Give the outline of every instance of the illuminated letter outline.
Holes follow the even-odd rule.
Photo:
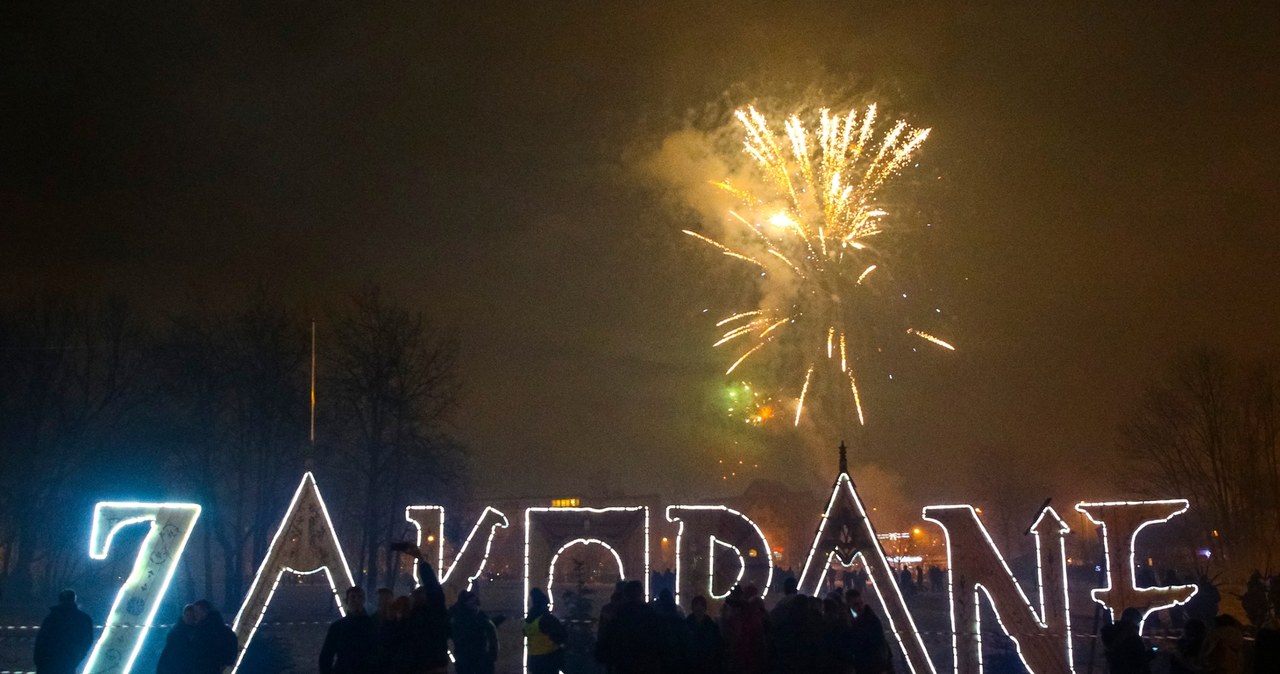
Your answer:
[[[773,579],[774,566],[770,546],[762,531],[756,523],[740,511],[721,505],[669,505],[665,510],[665,518],[672,523],[678,523],[676,539],[675,564],[676,582],[675,602],[680,606],[683,587],[686,583],[682,560],[684,555],[686,518],[680,517],[680,512],[718,512],[724,515],[730,515],[748,524],[758,537],[759,547],[766,557],[768,569],[761,587],[760,598],[767,596]],[[715,557],[715,547],[722,546],[734,551],[740,564],[740,568],[734,584],[740,584],[746,573],[747,557],[739,546],[721,539],[713,533],[708,535],[707,553],[708,567],[706,589],[709,599],[724,599],[728,593],[720,594],[714,593]],[[696,556],[697,544],[690,552]]]
[[[523,615],[528,615],[531,584],[531,548],[533,516],[553,513],[567,515],[575,514],[588,517],[612,514],[629,516],[636,513],[640,514],[643,528],[642,532],[643,548],[638,556],[643,570],[641,578],[644,585],[645,600],[648,601],[650,590],[650,514],[648,506],[617,506],[602,508],[578,507],[555,508],[543,507],[530,507],[525,510],[524,526],[523,577],[524,578]],[[597,537],[588,538],[576,537],[569,544],[557,546],[557,552],[548,558],[551,562],[556,560],[561,552],[570,545],[580,542],[599,543],[608,549],[619,563],[620,580],[628,577],[626,568],[621,559],[622,555],[614,546]],[[522,671],[527,672],[528,649],[527,638],[522,637]],[[548,578],[554,574],[554,565],[549,563],[547,568]],[[548,599],[554,601],[548,587]],[[556,534],[544,534],[544,539]],[[634,556],[628,551],[627,557]],[[582,521],[580,516],[574,521]]]
[[[199,504],[184,503],[112,502],[98,502],[94,509],[89,545],[89,556],[96,560],[107,560],[111,542],[117,532],[129,525],[150,522],[150,530],[142,541],[132,570],[117,593],[101,635],[96,641],[83,670],[86,674],[127,673],[131,671],[171,581],[183,552],[201,512]],[[134,621],[126,622],[125,612],[134,616],[143,615],[138,633],[131,646],[126,646],[131,636],[118,629],[123,625],[140,625]],[[154,567],[159,567],[160,580],[158,586],[153,582],[157,571]],[[128,649],[128,656],[121,659],[121,651]]]
[[[1063,621],[1061,627],[1064,634],[1070,671],[1074,671],[1074,645],[1072,641],[1069,590],[1069,582],[1067,574],[1066,536],[1071,530],[1063,518],[1047,502],[1028,530],[1034,537],[1036,552],[1037,574],[1040,604],[1040,615],[1051,630],[1055,627],[1051,621],[1061,614]],[[1052,533],[1056,533],[1058,565],[1047,563],[1043,550],[1041,525],[1048,517],[1049,521],[1056,524]],[[1056,594],[1046,595],[1046,588],[1061,587],[1061,603],[1056,599]]]
[[[715,550],[719,547],[725,547],[735,553],[734,559],[738,562],[738,570],[729,590],[722,593],[715,592],[713,583],[714,577],[713,573],[708,573],[707,594],[710,599],[719,600],[726,599],[732,591],[732,587],[740,585],[746,572],[746,558],[737,547],[711,536],[708,552],[708,564],[711,569],[715,569]]]
[[[334,581],[333,566],[340,566],[346,584],[343,589],[354,585],[354,580],[312,472],[306,472],[295,492],[231,627],[239,641],[239,650],[232,674],[238,670],[282,578],[286,572],[301,575],[324,572],[329,584],[340,615],[346,616],[339,589]],[[308,568],[298,569],[289,565],[298,563],[299,551],[306,551],[305,544],[309,541],[316,558],[303,560],[313,563]],[[264,577],[270,567],[275,573],[270,588],[266,588]],[[305,520],[298,522],[299,513],[306,516]],[[246,615],[252,608],[251,619],[246,619]],[[322,529],[315,528],[323,519]],[[282,541],[287,531],[290,538]]]
[[[1083,514],[1102,531],[1106,583],[1104,587],[1091,590],[1090,597],[1109,612],[1113,621],[1117,621],[1116,606],[1122,610],[1132,607],[1143,611],[1138,630],[1141,635],[1146,619],[1153,612],[1184,604],[1198,592],[1197,585],[1156,586],[1141,588],[1137,586],[1135,567],[1136,540],[1139,533],[1149,525],[1167,522],[1189,510],[1189,501],[1185,499],[1165,499],[1144,501],[1079,502],[1074,509]],[[1121,548],[1122,554],[1127,552],[1125,562],[1120,570],[1121,584],[1116,586],[1113,579],[1115,569],[1108,525],[1105,520],[1090,510],[1110,510],[1126,514],[1121,520],[1120,529],[1127,529],[1136,522],[1131,534]],[[1112,603],[1107,600],[1115,596],[1119,601]]]
[[[942,527],[946,542],[948,565],[947,569],[949,608],[952,630],[953,670],[958,674],[964,674],[970,671],[983,672],[980,599],[979,591],[985,594],[1001,630],[1013,641],[1017,655],[1025,668],[1033,674],[1070,673],[1074,671],[1066,584],[1062,581],[1063,597],[1065,653],[1049,642],[1054,637],[1045,604],[1045,583],[1039,526],[1048,514],[1058,523],[1059,549],[1062,568],[1059,581],[1066,579],[1065,548],[1060,541],[1070,530],[1053,509],[1047,505],[1040,513],[1029,530],[1036,538],[1036,557],[1040,612],[1035,610],[973,507],[969,505],[937,505],[924,507],[921,518]],[[984,580],[966,581],[961,573],[961,582],[972,587],[972,602],[965,605],[973,615],[965,616],[966,623],[971,620],[973,640],[963,652],[958,643],[963,630],[955,609],[961,604],[955,576],[958,561],[954,553],[952,532],[944,520],[945,514],[965,513],[987,544],[985,550],[993,555],[1009,584],[994,590]],[[1015,634],[1005,623],[1004,611],[1015,610],[1019,600],[1030,616],[1033,628],[1039,630]],[[1028,653],[1024,652],[1024,641],[1028,649],[1035,647],[1037,651],[1030,656],[1037,661],[1034,665],[1028,661]],[[1020,622],[1025,617],[1015,614],[1009,618]],[[977,565],[959,560],[964,566],[972,568]],[[1017,592],[1015,596],[1007,592],[1010,587]]]
[[[428,505],[406,507],[405,518],[415,526],[419,550],[423,549],[424,525],[425,516],[420,519],[414,516],[420,513],[425,515],[433,511],[438,513],[436,541],[427,545],[435,545],[437,562],[435,569],[441,584],[449,594],[456,582],[453,575],[461,566],[473,540],[489,518],[496,517],[489,525],[483,556],[474,573],[466,578],[466,586],[460,589],[470,591],[475,581],[483,572],[489,558],[493,541],[499,528],[506,528],[510,525],[507,516],[496,508],[486,507],[477,520],[470,533],[454,555],[454,560],[446,571],[444,564],[444,550],[445,510],[443,506]],[[416,558],[413,563],[412,575],[416,585],[421,585],[419,563]]]
[[[619,578],[624,578],[625,568],[621,556],[613,546],[602,540],[593,538],[577,538],[562,545],[551,557],[546,584],[546,591],[549,601],[549,610],[553,610],[555,601],[552,588],[554,581],[554,570],[560,556],[568,549],[578,544],[589,545],[599,545],[605,548],[613,557],[619,572]]]
[[[827,507],[821,519],[799,581],[800,591],[813,595],[821,587],[833,557],[844,567],[852,566],[856,558],[861,554],[889,626],[904,655],[904,660],[913,674],[924,672],[936,674],[936,670],[925,649],[921,635],[889,569],[885,555],[844,461],[842,445],[841,470],[836,481]],[[826,535],[826,528],[841,494],[847,494],[856,523],[845,522],[845,529],[839,535],[847,535],[849,539],[829,541]],[[820,545],[826,545],[827,549],[820,573],[810,582],[815,557]],[[846,559],[838,550],[837,545],[851,548]],[[866,550],[873,551],[874,560],[868,564]],[[899,630],[898,623],[906,623],[907,630]],[[904,631],[910,635],[910,640],[904,639]]]

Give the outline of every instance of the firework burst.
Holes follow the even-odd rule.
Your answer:
[[[735,113],[745,132],[743,147],[765,186],[753,189],[723,181],[712,184],[732,195],[740,204],[728,213],[734,227],[742,229],[748,244],[732,245],[689,230],[684,232],[732,258],[756,267],[762,276],[793,289],[783,306],[761,306],[734,312],[715,325],[724,331],[714,342],[715,348],[736,349],[725,375],[732,374],[759,354],[770,352],[785,340],[802,356],[793,423],[799,425],[816,378],[833,374],[840,379],[861,425],[865,420],[853,354],[859,321],[866,321],[867,304],[857,301],[860,288],[873,282],[879,265],[866,257],[867,239],[880,233],[886,212],[874,203],[879,189],[905,166],[928,137],[929,129],[913,129],[901,120],[876,139],[876,105],[854,110],[842,115],[821,109],[816,130],[807,127],[796,114],[785,120],[781,136],[772,131],[765,116],[751,106]],[[953,346],[942,339],[910,327],[906,332],[936,346],[955,351]]]
[[[731,384],[724,389],[725,412],[728,418],[758,427],[771,424],[779,418],[781,405],[769,394],[743,380],[735,384]]]

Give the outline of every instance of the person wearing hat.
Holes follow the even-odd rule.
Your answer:
[[[527,645],[527,654],[526,665],[528,674],[556,674],[562,669],[564,658],[563,645],[567,640],[567,629],[549,610],[550,600],[544,591],[536,587],[531,589],[529,599],[529,612],[522,626]]]

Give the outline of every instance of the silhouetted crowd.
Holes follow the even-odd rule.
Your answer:
[[[1280,575],[1265,582],[1260,572],[1255,571],[1251,576],[1241,602],[1252,627],[1247,629],[1236,617],[1219,612],[1221,595],[1209,578],[1203,574],[1194,582],[1189,578],[1180,581],[1170,572],[1165,575],[1165,585],[1196,585],[1197,591],[1187,603],[1161,612],[1165,614],[1163,622],[1159,613],[1145,613],[1135,608],[1126,608],[1117,622],[1103,626],[1099,633],[1109,674],[1151,674],[1158,664],[1162,666],[1166,663],[1171,674],[1280,674]],[[1168,631],[1178,635],[1172,645],[1153,646],[1140,634],[1160,629],[1165,624]],[[1251,662],[1245,645],[1247,631],[1254,639]],[[1150,575],[1147,585],[1155,578]]]
[[[769,611],[755,586],[735,586],[723,600],[718,617],[710,615],[707,597],[693,597],[689,614],[685,616],[666,587],[648,602],[642,581],[619,582],[599,614],[593,657],[607,674],[887,674],[895,671],[894,657],[883,624],[856,585],[815,598],[798,593],[794,577],[784,582],[784,596]],[[443,595],[429,572],[423,578],[430,586],[395,600],[389,591],[380,591],[378,612],[371,616],[363,614],[363,592],[355,587],[348,592],[349,614],[332,625],[321,658],[321,674],[443,674],[448,671],[447,642],[452,641],[455,672],[492,674],[499,649],[495,622],[480,610],[477,594],[463,591],[456,604],[445,612]],[[1168,616],[1181,625],[1181,636],[1166,648],[1152,648],[1140,634],[1144,618],[1155,621],[1136,609],[1127,609],[1116,623],[1105,626],[1099,635],[1110,674],[1150,674],[1162,652],[1171,674],[1280,674],[1280,602],[1280,578],[1273,579],[1270,593],[1256,573],[1249,586],[1269,603],[1255,621],[1256,646],[1251,668],[1246,669],[1243,625],[1227,614],[1218,615],[1218,591],[1203,577],[1197,600]],[[521,631],[527,643],[526,662],[529,674],[554,674],[564,669],[570,635],[564,623],[551,613],[548,595],[534,587]],[[1246,593],[1243,605],[1257,609],[1258,601]]]
[[[371,614],[366,611],[364,590],[353,586],[345,592],[346,615],[330,625],[319,658],[319,674],[445,674],[450,668],[449,641],[453,639],[458,674],[492,674],[497,652],[496,630],[492,622],[479,609],[479,596],[469,592],[462,592],[452,609],[447,609],[443,590],[429,565],[423,564],[422,574],[423,584],[406,596],[396,597],[390,589],[378,589],[376,611]]]
[[[882,623],[856,586],[818,598],[798,593],[795,578],[787,578],[783,597],[769,611],[755,586],[735,586],[724,599],[717,618],[710,615],[706,596],[692,598],[690,613],[685,616],[666,587],[650,602],[641,581],[619,582],[599,615],[593,656],[607,674],[885,674],[895,672],[893,655]],[[353,586],[346,591],[344,616],[330,625],[319,656],[320,674],[448,674],[494,674],[498,654],[497,619],[483,612],[476,592],[462,591],[452,607],[446,608],[444,591],[430,566],[421,560],[423,585],[398,598],[390,589],[379,589],[374,613],[366,612],[364,590]],[[1169,645],[1153,648],[1142,635],[1143,626],[1159,625],[1157,615],[1130,608],[1099,633],[1109,674],[1151,674],[1155,662],[1173,674],[1280,674],[1280,575],[1268,580],[1254,572],[1241,599],[1252,627],[1246,628],[1233,616],[1218,613],[1220,594],[1204,576],[1193,600],[1164,614],[1179,636]],[[168,631],[156,674],[219,674],[237,661],[237,638],[208,600],[186,605],[179,622]],[[74,674],[93,646],[93,620],[76,606],[76,593],[67,589],[42,623],[36,639],[34,657],[38,674]],[[565,624],[552,614],[547,594],[534,587],[522,625],[529,674],[554,674],[564,668],[570,636]],[[1251,658],[1246,656],[1246,633],[1254,639]]]
[[[221,674],[226,667],[234,665],[238,654],[238,641],[236,636],[226,624],[222,616],[208,600],[200,600],[184,607],[181,619],[168,633],[156,670],[158,674]]]
[[[863,599],[860,590],[836,591],[821,599],[797,593],[795,579],[787,579],[784,596],[770,612],[754,586],[735,586],[724,600],[718,620],[708,614],[708,600],[701,595],[692,599],[690,615],[682,615],[669,590],[662,590],[652,603],[644,602],[644,588],[638,580],[619,584],[610,600],[601,610],[595,656],[610,674],[690,674],[699,673],[786,674],[790,673],[881,674],[893,671],[891,653],[881,621]]]
[[[718,620],[708,614],[708,600],[701,596],[692,599],[692,613],[684,616],[669,590],[662,590],[654,601],[647,603],[642,581],[620,582],[609,602],[601,609],[594,656],[608,674],[785,674],[884,674],[892,671],[890,651],[881,622],[856,589],[821,599],[799,595],[791,578],[784,597],[768,612],[755,586],[735,587],[725,599]],[[355,586],[346,592],[347,614],[331,625],[320,654],[320,674],[443,674],[449,670],[449,641],[457,674],[493,674],[498,652],[496,623],[481,610],[477,593],[463,591],[454,605],[446,611],[443,594],[429,572],[423,574],[425,584],[407,597],[394,598],[389,590],[379,591],[377,612],[365,613],[363,590]],[[564,667],[569,634],[564,622],[551,613],[549,597],[536,587],[529,594],[529,610],[520,628],[526,640],[526,663],[530,674],[554,674]]]

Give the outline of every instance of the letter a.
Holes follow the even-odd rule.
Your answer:
[[[927,506],[923,511],[923,518],[942,526],[947,541],[949,594],[951,610],[953,654],[956,674],[982,673],[983,669],[979,601],[979,590],[983,592],[991,604],[1001,628],[1014,642],[1019,658],[1031,674],[1069,674],[1072,670],[1072,657],[1066,611],[1065,560],[1062,538],[1069,530],[1053,509],[1045,506],[1030,529],[1036,534],[1037,552],[1043,554],[1039,529],[1048,519],[1058,540],[1051,560],[1037,558],[1041,616],[1037,615],[973,508],[967,505]],[[1051,616],[1047,614],[1045,591],[1059,594],[1047,604],[1062,612]],[[1051,580],[1058,580],[1059,587],[1045,587],[1046,560]]]
[[[830,501],[820,523],[799,581],[799,591],[815,595],[822,585],[833,558],[847,568],[860,556],[876,590],[887,619],[889,631],[893,633],[902,649],[909,669],[916,674],[936,672],[929,659],[919,632],[906,605],[847,468],[846,449],[842,442],[840,449],[840,473],[835,483]]]
[[[312,473],[307,471],[298,487],[235,619],[232,627],[240,643],[236,664],[231,672],[237,671],[278,586],[285,573],[307,575],[324,571],[340,614],[346,615],[334,574],[338,574],[344,590],[355,583]]]

